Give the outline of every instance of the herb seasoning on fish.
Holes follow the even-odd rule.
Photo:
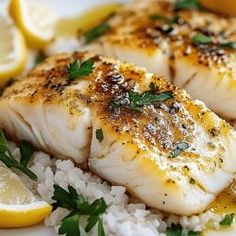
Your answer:
[[[152,82],[149,86],[151,89],[142,93],[137,92],[133,90],[130,90],[126,95],[122,97],[122,101],[120,98],[114,100],[109,103],[109,107],[108,107],[110,111],[114,111],[115,109],[120,107],[124,105],[124,106],[128,106],[131,110],[136,111],[142,111],[141,107],[149,105],[154,105],[154,104],[159,102],[163,102],[169,99],[173,98],[173,94],[171,91],[167,91],[159,93],[157,93],[152,89],[154,89],[154,85]],[[126,98],[127,102],[124,102]]]
[[[87,76],[92,73],[93,69],[93,67],[94,63],[92,59],[89,59],[81,63],[80,60],[75,60],[73,63],[69,64],[69,67],[67,69],[70,81],[80,77]]]

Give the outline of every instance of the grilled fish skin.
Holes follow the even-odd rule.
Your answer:
[[[236,169],[236,156],[234,149],[236,142],[236,134],[232,127],[204,106],[202,102],[192,100],[184,91],[170,84],[164,79],[137,67],[133,64],[124,63],[85,52],[72,54],[64,54],[52,57],[48,59],[33,70],[26,77],[7,88],[0,100],[0,127],[4,128],[9,135],[17,140],[26,140],[33,143],[37,147],[60,157],[69,157],[80,163],[87,162],[90,169],[95,173],[107,180],[127,187],[128,191],[140,199],[149,206],[180,215],[190,215],[204,211],[220,192],[232,182]],[[69,80],[66,70],[68,64],[77,60],[84,61],[90,58],[94,61],[94,69],[90,75],[73,80]],[[149,99],[160,94],[167,97],[161,101]],[[178,145],[184,143],[186,148],[178,149]],[[102,136],[98,137],[97,130],[102,131]],[[142,102],[138,101],[142,97]]]
[[[201,100],[211,109],[226,119],[231,120],[236,120],[236,110],[234,94],[236,93],[236,50],[215,44],[236,41],[236,19],[232,17],[226,17],[212,13],[194,10],[188,10],[176,11],[174,7],[174,1],[160,0],[151,0],[135,2],[125,7],[107,22],[111,26],[111,30],[101,37],[94,43],[88,46],[93,51],[125,61],[135,63],[139,66],[144,66],[149,72],[156,73],[163,76],[171,81],[176,85],[186,90],[193,98]],[[197,44],[192,42],[192,37],[200,33],[212,38],[214,44]]]

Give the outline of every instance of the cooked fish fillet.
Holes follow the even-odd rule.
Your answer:
[[[178,86],[185,89],[194,98],[200,99],[206,103],[209,108],[227,119],[236,120],[236,115],[235,97],[236,91],[236,50],[227,47],[227,43],[236,42],[236,18],[228,18],[212,13],[194,10],[188,10],[176,11],[173,3],[166,0],[156,0],[146,1],[146,0],[133,3],[125,7],[112,18],[108,22],[112,29],[90,46],[94,51],[145,67],[151,72],[163,75]],[[194,43],[191,38],[200,33],[205,35],[213,40],[213,43]]]
[[[64,67],[73,59],[67,56],[62,55],[60,56],[51,58],[42,63],[29,73],[28,76],[21,81],[16,83],[6,91],[1,100],[0,126],[6,130],[8,135],[17,141],[24,140],[31,142],[37,147],[47,152],[63,157],[69,157],[73,159],[78,163],[86,162],[89,153],[91,132],[91,121],[89,108],[78,98],[77,89],[84,86],[85,81],[79,81],[75,84],[64,78],[68,75]]]
[[[30,141],[38,147],[60,157],[67,156],[80,163],[84,162],[88,159],[88,166],[95,173],[107,180],[124,186],[132,193],[149,206],[180,215],[189,215],[203,211],[215,198],[217,194],[230,184],[236,171],[236,155],[234,149],[236,142],[236,135],[234,130],[224,121],[205,107],[203,103],[193,100],[183,91],[168,83],[165,79],[146,72],[132,64],[128,64],[88,53],[74,53],[73,55],[67,54],[59,55],[48,59],[33,70],[24,78],[7,89],[0,100],[0,126],[6,130],[7,134],[17,140],[25,140]],[[68,79],[67,66],[76,60],[84,61],[89,58],[94,61],[94,68],[92,74],[73,80]]]

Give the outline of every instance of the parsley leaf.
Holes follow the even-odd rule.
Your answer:
[[[192,42],[196,44],[213,44],[213,41],[211,37],[201,33],[199,33],[195,35],[192,38]],[[232,49],[236,49],[236,42],[223,42],[221,43],[215,43],[214,45],[221,48]]]
[[[189,148],[189,144],[185,142],[178,142],[175,147],[175,148],[172,153],[170,157],[170,158],[174,158],[181,154],[182,152]]]
[[[96,132],[96,139],[101,143],[103,141],[104,137],[102,129],[97,129]]]
[[[98,236],[105,236],[105,233],[102,220],[103,219],[99,218],[98,227]]]
[[[69,79],[72,80],[73,80],[80,77],[86,76],[92,73],[93,69],[94,69],[93,67],[94,63],[92,59],[89,59],[81,63],[79,60],[75,60],[73,63],[69,64],[69,68],[68,66],[67,71],[69,75]]]
[[[153,104],[157,102],[161,102],[171,98],[173,98],[172,92],[168,92],[156,93],[152,91],[148,91],[141,94],[140,94],[137,92],[131,90],[129,93],[130,103],[130,105],[131,109],[135,110],[139,107],[142,106],[149,105]]]
[[[89,43],[93,41],[109,30],[110,30],[110,26],[105,22],[103,22],[93,28],[84,33],[85,43]]]
[[[186,230],[182,229],[182,226],[178,224],[179,225],[175,225],[173,222],[171,226],[172,227],[168,227],[166,233],[167,236],[200,236],[201,234],[201,232],[199,231],[189,231],[189,232]]]
[[[21,157],[21,161],[22,159],[23,161],[24,159],[24,163],[17,163],[19,162],[15,159],[14,158],[10,152],[8,147],[4,133],[0,128],[0,161],[4,163],[8,168],[13,168],[17,169],[29,177],[33,180],[37,180],[37,176],[29,169],[27,168],[26,163],[28,163],[26,159],[25,161],[24,158]]]
[[[140,93],[133,90],[131,90],[126,94],[122,97],[116,100],[112,101],[109,102],[108,107],[109,111],[112,112],[119,108],[119,107],[124,106],[129,107],[131,110],[136,111],[141,111],[141,107],[154,104],[158,102],[163,102],[174,97],[172,91],[168,91],[157,93],[155,90],[155,84],[151,82],[149,86],[150,90]]]
[[[220,42],[219,47],[231,49],[236,49],[236,42],[223,42],[225,43],[221,43]]]
[[[27,166],[29,161],[31,157],[34,152],[34,149],[32,145],[25,141],[24,141],[22,142],[21,142],[19,146],[20,150],[21,157],[20,162],[22,165],[26,167]]]
[[[72,186],[68,186],[68,191],[65,190],[58,185],[54,185],[54,194],[52,198],[56,202],[53,204],[54,208],[60,207],[65,208],[72,211],[69,215],[63,219],[59,232],[61,234],[65,234],[68,236],[74,236],[73,231],[74,230],[78,233],[75,235],[80,235],[79,228],[79,222],[80,216],[87,216],[87,224],[85,230],[86,232],[90,232],[94,226],[98,223],[98,236],[103,236],[105,235],[102,223],[101,215],[106,211],[107,206],[103,198],[96,200],[90,204],[83,196],[78,194],[76,190]]]
[[[0,152],[4,154],[6,154],[4,153],[10,154],[10,152],[8,148],[7,143],[3,130],[0,129]]]
[[[211,37],[208,36],[201,33],[199,33],[195,35],[192,37],[192,42],[196,44],[208,44],[212,43],[212,41]]]
[[[173,93],[170,91],[163,92],[159,93],[155,93],[155,91],[151,90],[145,92],[141,94],[132,90],[129,92],[130,108],[133,110],[139,110],[140,107],[143,106],[154,104],[158,102],[162,102],[167,100],[173,98]]]
[[[90,216],[87,221],[88,223],[85,229],[85,232],[90,232],[92,229],[97,223],[99,219],[99,217],[97,216]]]
[[[62,223],[59,229],[59,234],[65,234],[67,236],[80,236],[79,221],[80,215],[78,214],[73,214],[66,217],[62,220]]]
[[[233,213],[231,214],[225,215],[225,217],[220,221],[220,225],[225,226],[230,226],[233,222],[235,214]]]
[[[183,10],[196,9],[200,9],[200,4],[198,0],[178,0],[175,5],[175,10]]]

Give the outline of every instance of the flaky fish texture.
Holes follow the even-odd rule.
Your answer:
[[[26,140],[32,143],[37,147],[60,158],[70,158],[79,163],[88,163],[90,170],[109,181],[126,187],[128,191],[140,199],[149,206],[180,215],[190,215],[204,211],[220,192],[232,182],[236,169],[236,135],[234,129],[212,112],[201,102],[192,100],[184,91],[172,85],[164,79],[135,66],[85,52],[72,54],[62,54],[47,59],[30,72],[26,77],[7,88],[0,100],[0,127],[4,128],[8,136],[18,141]],[[94,63],[92,73],[87,76],[77,78],[73,80],[69,79],[68,70],[69,64],[77,60],[83,62],[90,58]]]
[[[150,72],[156,73],[164,76],[178,86],[186,90],[192,97],[205,102],[208,107],[220,115],[229,120],[236,120],[236,114],[236,77],[236,19],[198,10],[175,10],[175,1],[159,0],[135,1],[121,10],[107,22],[111,28],[104,36],[99,38],[92,44],[88,46],[97,52],[125,61],[131,62],[144,67]],[[200,43],[193,40],[193,36],[202,34],[212,39],[211,43],[204,41]]]

